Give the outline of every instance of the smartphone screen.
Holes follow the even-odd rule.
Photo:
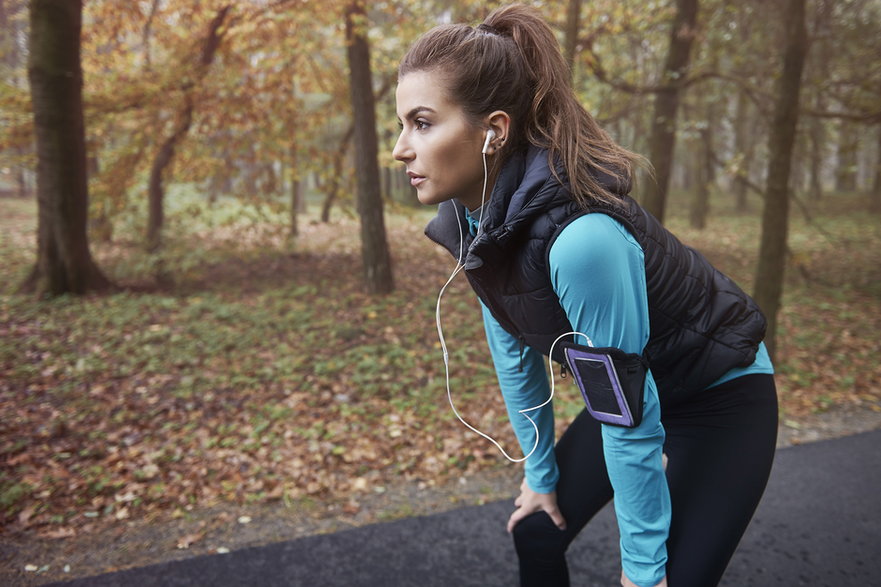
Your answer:
[[[600,360],[585,358],[576,358],[574,362],[578,377],[586,389],[587,399],[593,411],[618,416],[624,416],[615,389],[608,372],[606,363]]]
[[[611,352],[618,353],[625,362],[624,369],[629,369],[633,357],[640,358],[635,355],[625,355],[618,349],[600,349],[571,344],[567,344],[564,348],[564,353],[569,369],[583,396],[587,410],[593,418],[603,423],[627,427],[637,426],[641,419],[641,405],[631,405],[619,379],[619,373]],[[628,370],[627,377],[623,383],[634,384],[634,389],[628,391],[638,398],[642,398],[642,389],[635,389],[636,385],[642,386],[642,381],[636,382]]]

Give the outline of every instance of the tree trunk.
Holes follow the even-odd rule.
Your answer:
[[[290,237],[297,237],[299,233],[299,218],[301,194],[301,182],[299,178],[299,170],[297,152],[297,145],[295,141],[289,147],[290,158],[289,156],[291,181],[290,192],[291,199],[290,206],[290,216],[291,220],[289,233]]]
[[[578,39],[580,24],[581,0],[568,0],[567,15],[565,34],[565,40],[564,55],[569,66],[570,76],[570,80],[574,86],[575,74],[575,58],[577,50]]]
[[[394,288],[390,256],[385,231],[378,165],[378,141],[376,129],[374,96],[368,43],[366,35],[366,10],[362,0],[355,0],[347,6],[345,18],[351,101],[353,106],[355,149],[355,165],[357,180],[357,207],[361,222],[362,257],[365,282],[369,293],[380,294],[391,292]]]
[[[798,194],[805,191],[809,178],[805,171],[805,163],[809,155],[806,140],[800,140],[799,141],[798,133],[793,146],[793,152],[791,158],[790,178],[788,188],[789,192],[793,198],[798,197]],[[806,138],[806,134],[802,136]]]
[[[162,144],[152,165],[148,185],[148,214],[146,240],[146,246],[148,251],[156,251],[161,245],[161,232],[164,222],[164,196],[163,175],[166,168],[172,161],[177,142],[188,131],[192,117],[192,104],[189,98],[175,130]]]
[[[332,160],[333,171],[328,179],[322,182],[322,188],[325,189],[325,198],[322,206],[321,217],[321,222],[326,223],[330,221],[330,211],[338,195],[342,174],[344,160],[355,130],[353,123],[348,128],[341,140]]]
[[[351,132],[347,133],[333,157],[333,171],[330,177],[322,183],[325,190],[325,198],[323,202],[320,219],[322,223],[328,223],[330,219],[330,212],[339,192],[343,166],[346,150],[353,131],[350,127]]]
[[[776,349],[777,316],[781,301],[783,287],[788,228],[789,200],[788,188],[790,177],[793,147],[795,141],[802,74],[808,47],[805,23],[805,0],[789,0],[782,16],[786,23],[786,35],[782,74],[779,83],[769,143],[769,159],[759,258],[756,276],[754,298],[764,312],[768,321],[766,344],[773,356]]]
[[[193,94],[194,81],[190,81],[184,88],[184,106],[177,115],[173,132],[162,143],[152,165],[148,185],[148,215],[146,243],[148,251],[156,251],[161,245],[161,232],[164,221],[164,172],[173,159],[177,144],[187,133],[190,127],[195,106]],[[197,81],[203,79],[207,73],[222,38],[221,28],[231,6],[227,6],[220,9],[210,24],[208,33],[203,44],[201,56],[194,77]]]
[[[700,139],[698,143],[700,151],[697,158],[697,164],[698,168],[695,195],[690,215],[690,224],[694,229],[702,230],[706,228],[708,216],[710,211],[710,201],[711,189],[715,181],[715,172],[713,142],[713,124],[716,119],[715,114],[714,101],[709,101],[706,107],[707,115],[706,126],[700,130]]]
[[[859,144],[859,137],[855,125],[851,122],[842,120],[839,127],[839,133],[837,147],[837,162],[835,174],[836,192],[856,192],[857,164],[857,156]]]
[[[812,39],[816,46],[812,59],[815,69],[814,80],[829,80],[830,57],[835,51],[829,40],[835,37],[831,32],[833,0],[817,0],[814,12]],[[819,117],[812,117],[809,123],[809,153],[810,167],[808,171],[808,193],[812,201],[820,201],[823,196],[823,162],[825,158],[825,145],[827,141],[827,134],[824,120]],[[826,110],[827,106],[824,92],[814,88],[812,106],[814,110],[821,112]]]
[[[111,243],[113,240],[113,223],[109,216],[105,205],[101,205],[94,213],[91,222],[91,232],[93,237],[97,242],[106,243]]]
[[[299,215],[303,208],[302,185],[300,174],[299,151],[299,135],[297,131],[299,127],[299,111],[301,106],[300,93],[296,78],[293,78],[291,89],[291,107],[289,111],[288,125],[292,130],[288,149],[289,157],[288,161],[290,168],[290,218],[289,237],[294,240],[299,234]],[[284,181],[284,167],[281,174],[283,184]],[[296,61],[293,67],[296,68]]]
[[[0,62],[6,66],[10,72],[14,70],[18,63],[15,39],[15,34],[8,34],[7,31],[12,32],[7,13],[7,7],[6,0],[0,0],[0,30],[4,30],[4,34],[0,39]]]
[[[872,192],[871,191],[869,205],[871,213],[881,213],[881,124],[878,127],[878,138],[875,165],[875,169]]]
[[[820,201],[823,195],[822,180],[822,169],[824,154],[825,133],[822,120],[815,116],[810,122],[810,129],[809,133],[810,141],[809,150],[810,165],[809,174],[809,189],[810,199],[814,201]]]
[[[34,116],[37,162],[38,246],[36,266],[21,287],[22,291],[35,292],[39,297],[107,289],[111,284],[94,262],[90,252],[87,230],[88,212],[88,184],[82,97],[82,72],[80,60],[80,39],[82,19],[82,0],[55,1],[47,0],[31,0],[30,5],[30,29],[28,70]]]
[[[29,175],[26,168],[22,165],[19,164],[15,173],[15,182],[17,186],[17,194],[23,198],[32,196],[32,182],[29,182]],[[13,150],[16,155],[22,160],[26,151],[20,147],[15,147]]]
[[[695,37],[698,6],[698,0],[676,0],[677,11],[671,29],[670,43],[660,90],[656,93],[649,150],[649,156],[655,170],[655,181],[649,181],[645,189],[644,207],[663,223],[675,146],[677,109],[679,105],[681,84],[688,68],[691,48]]]
[[[757,142],[758,126],[757,121],[759,117],[752,108],[746,91],[740,90],[737,95],[734,129],[735,134],[734,143],[734,154],[739,160],[735,173],[733,187],[736,211],[740,213],[748,212],[748,197],[751,171]],[[745,20],[739,23],[740,39],[744,45],[750,40],[750,28]]]

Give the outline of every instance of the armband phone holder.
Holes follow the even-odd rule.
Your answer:
[[[567,365],[581,391],[589,414],[595,419],[603,423],[625,427],[635,427],[639,425],[642,418],[644,387],[647,368],[647,363],[641,355],[628,353],[613,347],[598,348],[567,342],[561,342]]]

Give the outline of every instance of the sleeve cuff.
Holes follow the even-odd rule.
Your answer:
[[[531,479],[527,473],[526,478],[527,484],[531,490],[537,493],[546,494],[551,493],[555,491],[558,478],[558,475],[554,473],[552,481],[538,481]]]
[[[630,565],[624,565],[623,571],[629,580],[639,587],[653,587],[659,583],[666,576],[665,564],[657,568],[653,566],[645,568],[641,566],[637,567]]]

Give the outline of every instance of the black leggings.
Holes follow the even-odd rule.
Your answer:
[[[744,376],[696,394],[686,401],[670,406],[662,405],[662,420],[666,433],[664,451],[668,458],[666,473],[671,497],[672,517],[667,546],[668,560],[666,569],[669,587],[709,587],[718,583],[747,526],[764,491],[774,457],[777,432],[777,398],[773,376],[760,374]],[[521,520],[512,533],[520,563],[521,585],[546,587],[570,584],[564,551],[593,516],[611,500],[613,492],[605,469],[600,424],[583,411],[563,434],[555,449],[560,475],[557,490],[558,505],[567,523],[567,530],[561,532],[543,511]]]

